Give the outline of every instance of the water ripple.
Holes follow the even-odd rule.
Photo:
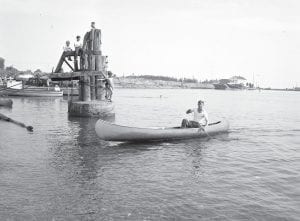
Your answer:
[[[200,90],[137,90],[115,90],[116,114],[115,123],[136,126],[174,126],[179,125],[186,109],[194,106],[199,97],[206,100],[206,107],[212,121],[225,117],[230,121],[230,133],[212,138],[178,141],[133,144],[101,141],[94,132],[95,119],[68,118],[67,113],[67,101],[63,99],[39,99],[13,98],[14,104],[13,109],[0,109],[2,113],[34,126],[34,133],[29,133],[25,130],[7,122],[0,122],[0,220],[7,220],[235,220],[299,220],[300,172],[299,94],[283,92],[284,96],[270,92],[262,92],[259,97],[255,92]]]

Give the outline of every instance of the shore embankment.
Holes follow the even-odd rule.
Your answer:
[[[176,81],[154,80],[142,78],[131,78],[121,77],[117,77],[115,78],[114,79],[114,84],[116,88],[141,88],[158,89],[162,88],[169,89],[175,88],[174,89],[182,88],[209,89],[214,89],[214,85],[212,84],[201,83],[195,82],[195,83]]]
[[[177,81],[159,80],[143,78],[136,78],[120,77],[116,77],[115,76],[114,81],[115,88],[140,89],[146,89],[144,88],[151,89],[216,89],[214,85],[215,84],[210,83],[200,82],[191,82]],[[300,91],[300,87],[290,88],[251,88],[245,87],[241,89],[232,89],[228,88],[223,90],[226,90],[262,90],[283,91]]]

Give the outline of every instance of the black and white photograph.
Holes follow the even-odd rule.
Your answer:
[[[296,0],[53,0],[0,0],[0,221],[186,221],[300,221],[300,1]]]

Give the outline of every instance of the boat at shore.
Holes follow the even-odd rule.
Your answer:
[[[55,91],[55,90],[51,88],[47,88],[29,87],[31,88],[17,89],[13,89],[9,88],[2,91],[0,93],[7,96],[14,96],[31,97],[59,97],[63,96],[63,92],[61,91]]]
[[[0,106],[8,107],[12,107],[13,101],[10,99],[4,98],[0,98]]]
[[[73,88],[68,87],[64,87],[60,89],[63,91],[63,95],[66,96],[79,96],[79,89],[77,87]]]
[[[230,89],[235,90],[235,89],[240,90],[246,89],[246,87],[242,84],[228,83],[227,85]]]
[[[7,83],[6,87],[0,89],[0,93],[1,95],[12,96],[32,97],[59,97],[63,96],[63,93],[58,86],[52,87],[36,87],[32,86],[24,87],[22,81],[9,80]]]
[[[213,84],[215,89],[220,90],[226,90],[230,89],[227,84],[218,83],[214,83],[216,84]]]
[[[209,124],[205,129],[205,131],[203,131],[198,128],[183,128],[179,127],[161,128],[145,128],[131,127],[114,124],[103,120],[99,119],[95,126],[95,130],[100,139],[108,141],[136,142],[149,141],[177,140],[184,139],[198,138],[205,137],[209,137],[220,133],[224,133],[228,132],[229,128],[229,123],[225,120],[224,120]]]

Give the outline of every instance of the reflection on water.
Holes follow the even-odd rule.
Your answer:
[[[53,150],[53,165],[58,165],[58,168],[65,164],[68,174],[74,174],[73,178],[75,178],[80,182],[86,180],[95,179],[97,175],[97,167],[99,151],[104,146],[102,141],[96,136],[94,131],[96,121],[99,120],[96,118],[90,118],[68,117],[71,126],[76,128],[77,132],[72,143],[65,143],[65,140],[61,140],[61,142],[58,142]],[[102,120],[113,122],[115,117],[107,117]],[[69,147],[72,146],[72,148]]]
[[[4,106],[0,106],[0,112],[3,110],[8,113],[11,113],[12,111],[12,107]]]
[[[212,138],[165,142],[137,143],[123,143],[102,141],[97,136],[94,129],[97,119],[81,118],[69,118],[67,114],[67,100],[60,98],[13,98],[14,104],[12,109],[0,108],[0,112],[34,127],[33,134],[8,122],[0,122],[0,220],[203,220],[297,220],[300,215],[297,196],[299,195],[299,142],[299,94],[284,92],[262,92],[257,95],[255,91],[248,92],[201,90],[115,90],[116,117],[104,120],[131,126],[178,126],[186,109],[194,106],[195,102],[200,98],[206,101],[205,106],[212,122],[226,116],[231,125],[230,133],[216,136]]]

